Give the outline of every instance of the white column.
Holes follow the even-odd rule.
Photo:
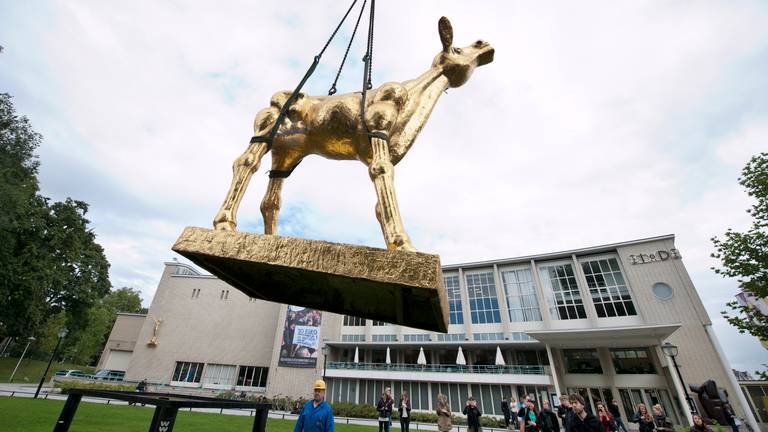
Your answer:
[[[562,395],[560,387],[555,364],[554,359],[550,345],[547,344],[545,345],[549,361],[552,378],[554,384],[555,390],[558,396]]]
[[[458,270],[459,278],[459,288],[462,306],[462,314],[464,321],[464,331],[467,339],[472,341],[472,330],[471,313],[469,301],[467,288],[464,274],[463,269],[459,268]]]
[[[681,405],[683,408],[683,413],[691,426],[693,423],[692,414],[686,398],[686,393],[671,361],[663,353],[659,345],[655,346],[658,358],[665,360],[667,371],[671,377]]]
[[[703,325],[709,338],[717,353],[726,376],[733,389],[733,395],[738,399],[743,411],[746,419],[754,431],[759,431],[760,429],[756,419],[753,414],[745,397],[744,394],[735,378],[730,365],[726,358],[712,327],[710,323],[707,325]]]
[[[509,307],[506,298],[506,293],[503,280],[496,264],[494,264],[493,269],[497,299],[499,303],[499,307],[501,319],[501,323],[504,329],[504,334],[505,338],[509,338],[512,331],[512,326],[509,317]]]

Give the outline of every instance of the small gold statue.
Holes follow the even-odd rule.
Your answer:
[[[493,60],[494,50],[489,43],[479,40],[464,48],[453,48],[453,29],[448,19],[444,17],[439,19],[438,28],[442,48],[427,71],[415,79],[399,83],[387,83],[366,92],[365,124],[361,123],[360,109],[361,93],[356,93],[328,96],[310,96],[300,93],[272,143],[272,165],[267,190],[260,207],[264,220],[264,234],[276,234],[281,190],[284,180],[304,157],[313,154],[336,160],[359,160],[367,165],[377,196],[376,212],[388,249],[415,251],[403,226],[397,203],[393,181],[394,167],[408,152],[430,115],[439,98],[447,88],[460,86],[467,82],[475,68],[489,63]],[[255,142],[233,163],[233,179],[228,194],[213,222],[216,230],[234,230],[236,226],[236,213],[252,174],[258,170],[261,159],[269,149],[266,142]],[[290,90],[274,94],[269,106],[257,114],[254,124],[255,136],[263,136],[272,128],[282,107],[291,95]]]
[[[158,342],[157,339],[160,326],[163,321],[162,319],[153,319],[154,323],[153,332],[151,339],[147,342],[147,345],[152,346],[157,346]]]

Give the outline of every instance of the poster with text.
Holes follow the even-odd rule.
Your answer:
[[[284,324],[280,351],[279,366],[292,367],[312,368],[316,367],[320,346],[321,311],[297,306],[289,306]]]

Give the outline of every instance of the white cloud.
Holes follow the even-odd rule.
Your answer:
[[[759,97],[768,87],[744,69],[749,61],[765,64],[768,12],[760,2],[612,2],[544,3],[435,1],[402,1],[381,2],[377,10],[374,82],[411,79],[426,69],[439,49],[436,20],[443,14],[451,18],[458,47],[482,38],[496,47],[496,61],[477,70],[465,87],[450,90],[441,99],[417,143],[396,170],[397,191],[407,228],[419,250],[439,252],[446,264],[574,248],[674,232],[696,284],[709,298],[730,299],[729,283],[710,273],[710,236],[745,225],[747,202],[735,182],[747,156],[765,147],[768,129]],[[221,4],[178,2],[61,2],[38,6],[18,3],[0,23],[0,36],[5,47],[0,75],[16,94],[19,111],[30,113],[34,126],[47,136],[41,152],[44,192],[85,198],[92,206],[91,217],[110,258],[114,285],[139,286],[150,299],[175,237],[185,225],[209,225],[230,183],[231,161],[245,149],[254,115],[275,91],[293,87],[346,9],[340,2],[228,2]],[[283,202],[292,219],[282,232],[303,231],[317,238],[383,245],[373,210],[375,195],[363,164],[307,158],[286,183]],[[270,160],[267,155],[248,190],[240,212],[241,225],[256,225]],[[328,87],[345,45],[341,39],[326,52],[323,67],[307,87],[321,93]],[[340,90],[358,90],[363,30],[349,59]],[[744,94],[740,106],[725,105],[722,94]],[[713,317],[723,307],[708,305]],[[709,129],[722,122],[717,135]]]

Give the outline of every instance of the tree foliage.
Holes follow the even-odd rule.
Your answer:
[[[88,210],[87,203],[68,198],[62,202],[52,202],[40,194],[37,176],[39,165],[35,152],[43,138],[31,128],[28,118],[16,114],[10,95],[0,92],[0,276],[0,336],[23,337],[31,335],[41,336],[47,323],[62,314],[66,325],[73,334],[87,326],[89,309],[101,298],[110,292],[111,285],[108,278],[109,264],[85,216]]]
[[[711,238],[716,250],[711,256],[720,260],[721,267],[712,269],[723,277],[736,278],[740,288],[745,292],[761,299],[768,299],[768,153],[764,152],[751,158],[743,170],[738,183],[745,188],[748,195],[754,199],[754,204],[747,211],[752,218],[752,224],[746,232],[737,232],[729,228],[721,239],[717,237]],[[768,341],[768,316],[763,314],[756,308],[746,305],[741,305],[735,300],[726,304],[731,310],[721,312],[727,321],[742,333],[748,333],[764,341]]]

